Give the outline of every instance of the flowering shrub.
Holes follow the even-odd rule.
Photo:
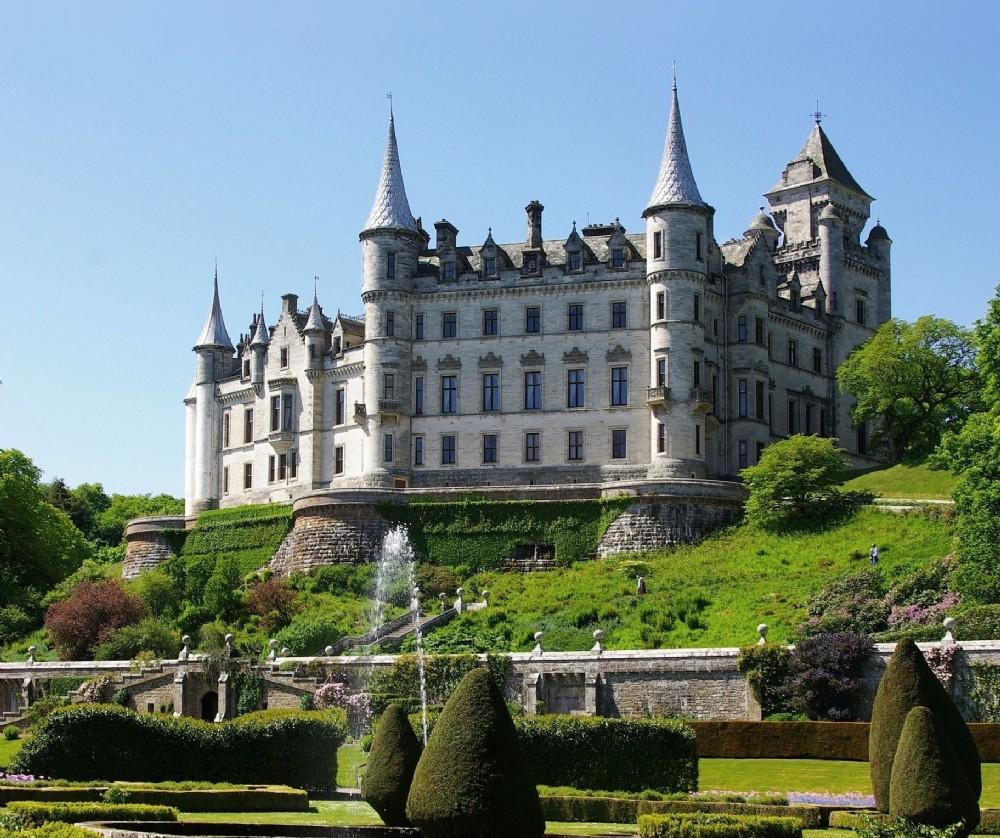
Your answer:
[[[962,648],[957,644],[946,646],[933,646],[925,652],[924,656],[931,669],[945,688],[950,689],[955,673],[955,663]]]
[[[82,582],[75,586],[67,599],[52,604],[47,611],[44,623],[62,659],[83,659],[92,655],[96,646],[103,642],[115,629],[138,622],[146,613],[146,607],[141,599],[127,592],[117,580],[107,579],[96,583]]]
[[[313,697],[314,706],[318,709],[338,708],[346,711],[348,715],[348,722],[352,733],[370,730],[373,719],[373,712],[370,699],[367,693],[363,692],[351,693],[346,683],[340,680],[332,679],[319,687]]]
[[[4,784],[11,783],[33,783],[37,778],[33,775],[24,773],[12,773],[0,772],[0,783]]]
[[[268,632],[288,624],[297,611],[297,593],[282,579],[273,577],[253,586],[247,594],[247,610],[261,618],[261,626]]]
[[[845,632],[817,635],[806,639],[797,644],[792,654],[791,663],[792,676],[789,685],[791,704],[814,720],[844,721],[855,717],[854,706],[861,689],[864,668],[873,648],[871,639],[866,636]]]
[[[960,595],[953,592],[947,592],[940,601],[925,605],[918,603],[913,603],[905,605],[892,605],[887,624],[892,628],[912,624],[926,624],[939,620],[948,612],[954,609],[961,601]]]

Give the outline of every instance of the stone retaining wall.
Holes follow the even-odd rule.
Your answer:
[[[727,500],[701,499],[658,498],[633,504],[613,522],[599,544],[597,554],[602,557],[628,552],[638,552],[662,548],[678,544],[698,541],[715,531],[738,521],[742,516],[742,503]]]
[[[293,528],[287,535],[271,560],[270,567],[274,572],[286,575],[294,571],[306,571],[319,566],[340,563],[359,563],[371,561],[377,556],[387,525],[371,505],[356,503],[345,503],[325,506],[315,506],[296,514]]]
[[[127,580],[135,578],[143,572],[154,568],[159,564],[175,555],[170,542],[164,533],[168,531],[183,531],[193,526],[195,519],[182,516],[157,516],[136,519],[127,523],[125,530],[126,550],[122,573],[122,577]]]

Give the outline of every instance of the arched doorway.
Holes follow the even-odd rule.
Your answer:
[[[218,693],[214,691],[209,691],[201,698],[201,718],[205,721],[210,722],[214,722],[218,713]]]

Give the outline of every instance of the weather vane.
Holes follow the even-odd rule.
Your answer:
[[[390,105],[390,116],[394,115],[393,114],[392,98],[393,98],[391,91],[386,94],[386,95]]]
[[[818,98],[816,101],[816,111],[812,115],[816,125],[820,125],[822,120],[826,115],[820,111]]]

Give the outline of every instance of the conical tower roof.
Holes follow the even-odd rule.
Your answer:
[[[412,214],[409,206],[402,175],[394,126],[394,118],[391,113],[386,151],[373,205],[362,232],[378,229],[393,229],[418,232],[418,226]]]
[[[647,213],[661,206],[677,204],[705,206],[697,186],[688,156],[679,107],[676,82],[672,91],[672,103],[667,134],[658,176],[646,209]]]
[[[307,321],[304,328],[304,332],[317,331],[322,332],[326,330],[318,300],[316,291],[314,289],[314,299],[309,311]]]
[[[227,349],[231,351],[234,349],[224,323],[219,297],[217,271],[216,271],[213,284],[213,298],[211,308],[200,335],[195,345],[195,349],[212,347]]]
[[[270,341],[270,335],[265,323],[264,318],[263,306],[262,305],[260,314],[257,320],[256,328],[251,341],[251,347],[268,345]]]

